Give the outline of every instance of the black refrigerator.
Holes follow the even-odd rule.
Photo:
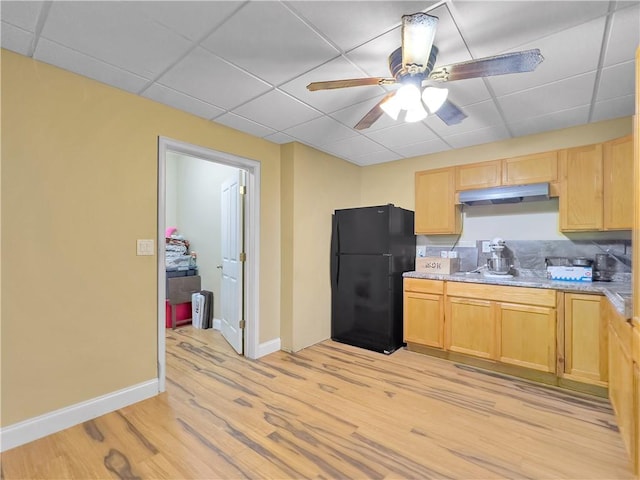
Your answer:
[[[336,341],[387,354],[391,353],[403,345],[402,272],[414,270],[415,262],[416,239],[414,233],[414,212],[390,205],[336,210],[333,216],[331,247],[331,280],[332,302],[331,338]]]

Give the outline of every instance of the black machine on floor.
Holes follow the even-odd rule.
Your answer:
[[[403,346],[402,272],[414,270],[415,264],[416,238],[414,234],[414,212],[390,205],[336,210],[333,216],[333,223],[331,247],[331,277],[332,301],[331,338],[336,341],[388,354]]]

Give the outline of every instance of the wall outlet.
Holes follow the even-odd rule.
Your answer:
[[[482,241],[482,253],[491,253],[490,245],[490,241]]]
[[[440,252],[440,257],[443,258],[448,258],[448,251],[445,250]]]
[[[416,256],[419,257],[425,257],[426,255],[426,247],[422,246],[418,246],[416,249]]]
[[[452,250],[448,252],[448,258],[449,258],[453,259],[458,258],[458,252],[453,250]]]

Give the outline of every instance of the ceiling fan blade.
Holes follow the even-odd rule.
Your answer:
[[[359,86],[378,85],[388,85],[395,84],[396,80],[392,78],[387,78],[372,77],[368,78],[349,79],[329,81],[313,82],[306,86],[309,91],[326,90]]]
[[[506,74],[528,72],[533,71],[544,59],[538,48],[524,51],[504,54],[438,67],[434,69],[429,77],[432,80],[449,81]]]
[[[446,124],[450,126],[458,124],[462,122],[467,116],[453,103],[446,99],[442,106],[437,110],[435,114]]]
[[[420,12],[412,15],[402,15],[402,67],[403,73],[412,75],[422,73],[426,70],[434,39],[439,18]]]
[[[384,112],[381,107],[381,106],[385,101],[394,96],[396,92],[395,91],[389,93],[372,108],[354,127],[357,130],[362,130],[368,128],[380,118]]]

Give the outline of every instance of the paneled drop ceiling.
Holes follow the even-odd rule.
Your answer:
[[[368,165],[632,115],[634,108],[634,54],[640,40],[640,2],[636,1],[299,1],[124,1],[1,1],[2,47],[170,106],[277,143],[301,142],[359,165]],[[387,55],[400,45],[400,17],[420,10],[440,18],[434,44],[441,50],[435,66],[538,47],[546,59],[534,72],[451,82],[449,98],[469,116],[460,125],[448,126],[432,114],[418,124],[395,121],[385,115],[370,128],[359,132],[352,127],[393,87],[369,86],[327,91],[307,92],[306,84],[316,81],[373,76],[389,77]]]

